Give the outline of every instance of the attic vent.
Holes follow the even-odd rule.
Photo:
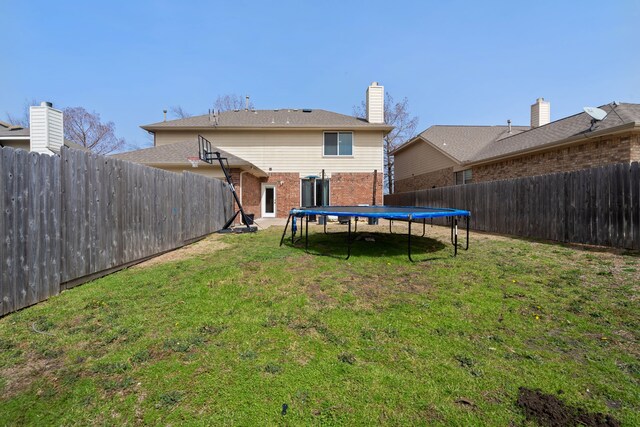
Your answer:
[[[303,109],[303,111],[302,109],[303,113],[310,113],[313,111],[310,109]]]

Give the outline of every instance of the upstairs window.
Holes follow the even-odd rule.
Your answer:
[[[456,185],[467,184],[472,183],[472,169],[468,169],[463,171],[455,172],[455,183]]]
[[[324,156],[353,156],[353,136],[352,132],[324,132]]]

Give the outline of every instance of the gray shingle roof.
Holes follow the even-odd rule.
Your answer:
[[[167,121],[141,126],[144,130],[152,130],[186,128],[322,128],[326,129],[337,128],[366,128],[390,131],[392,127],[385,124],[372,124],[363,119],[319,109],[304,110],[300,109],[280,109],[278,110],[253,110],[225,111],[218,114],[217,124],[207,115],[196,116],[183,119]]]
[[[4,122],[0,121],[0,137],[22,137],[30,135],[29,129],[14,125]]]
[[[471,159],[481,150],[490,144],[515,134],[518,134],[529,129],[529,127],[523,126],[512,126],[512,133],[509,134],[508,126],[467,126],[445,125],[434,125],[429,128],[417,136],[426,141],[457,161],[461,163],[465,162]],[[394,153],[401,150],[415,140],[412,140],[395,150]]]
[[[423,132],[418,136],[462,164],[471,164],[499,158],[550,146],[570,140],[587,138],[592,135],[625,125],[630,125],[640,126],[640,104],[622,103],[618,105],[609,104],[599,107],[608,113],[605,119],[596,123],[591,131],[591,117],[584,112],[558,120],[537,128],[531,128],[524,126],[512,126],[512,133],[509,135],[507,126],[456,126],[434,125]],[[396,149],[393,155],[418,140],[414,138]]]
[[[469,159],[470,163],[477,162],[535,149],[563,141],[573,137],[577,139],[586,138],[591,134],[615,128],[622,125],[633,124],[640,125],[640,104],[632,104],[624,103],[617,105],[609,104],[599,107],[609,114],[601,121],[596,123],[591,131],[591,117],[584,112],[555,121],[543,126],[503,139],[496,143],[485,146]]]
[[[191,165],[187,158],[190,157],[197,157],[199,149],[197,141],[185,141],[175,143],[111,155],[115,158],[142,164],[159,164],[184,166]],[[245,160],[218,148],[212,147],[213,152],[219,151],[222,157],[227,157],[230,167],[237,167],[247,169],[252,168],[261,174],[267,175],[266,173],[251,163]],[[200,165],[205,165],[206,163],[199,161]]]

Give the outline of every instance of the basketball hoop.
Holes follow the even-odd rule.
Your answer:
[[[196,157],[187,157],[187,160],[192,164],[190,165],[194,168],[197,168],[200,160],[198,156],[194,156]]]

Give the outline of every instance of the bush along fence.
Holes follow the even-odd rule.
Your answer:
[[[640,168],[638,162],[610,165],[578,171],[438,188],[387,195],[384,200],[386,205],[452,207],[471,211],[471,228],[475,230],[571,243],[588,244],[640,250]]]
[[[64,148],[60,156],[50,156],[2,147],[0,161],[0,231],[2,237],[0,248],[0,316],[44,300],[66,289],[128,266],[150,257],[182,246],[220,229],[233,212],[232,195],[222,181],[187,172],[179,174],[80,151]]]

